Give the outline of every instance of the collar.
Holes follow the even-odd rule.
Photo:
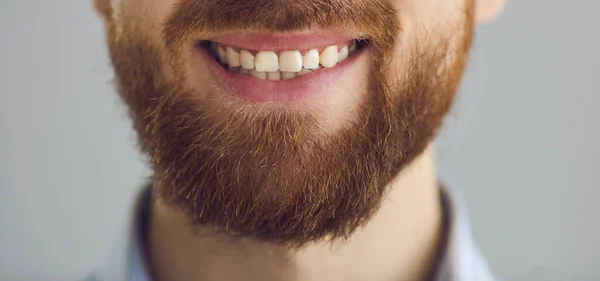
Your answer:
[[[446,236],[444,248],[443,248],[434,273],[432,281],[494,281],[492,273],[475,242],[471,232],[467,210],[463,196],[460,191],[451,189],[441,185],[440,190],[443,215],[445,236]]]
[[[473,240],[468,220],[466,207],[461,192],[441,186],[440,190],[444,224],[445,242],[441,252],[431,281],[494,281],[490,270]],[[129,220],[129,225],[126,232],[121,234],[123,238],[119,240],[112,252],[106,268],[98,280],[111,281],[151,281],[144,253],[144,238],[143,231],[146,227],[147,220],[151,203],[151,183],[143,188],[138,196]]]

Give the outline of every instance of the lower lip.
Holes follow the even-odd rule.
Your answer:
[[[326,89],[330,87],[357,61],[358,56],[362,55],[367,46],[364,46],[340,63],[333,67],[329,68],[323,68],[292,79],[275,81],[265,80],[228,71],[218,62],[214,59],[209,50],[202,48],[196,48],[197,52],[207,64],[214,77],[227,93],[239,98],[246,102],[253,103],[264,103],[268,102],[277,103],[293,103],[315,98],[322,102],[328,100],[328,93],[332,93]]]

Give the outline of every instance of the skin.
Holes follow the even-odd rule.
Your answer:
[[[189,232],[190,214],[173,207],[181,203],[161,193],[160,189],[170,191],[167,180],[156,180],[160,195],[153,205],[147,237],[147,257],[155,280],[203,280],[427,280],[430,276],[443,241],[437,180],[435,174],[433,145],[428,134],[412,152],[416,157],[407,160],[398,174],[385,185],[387,192],[378,199],[364,217],[365,223],[339,230],[344,239],[325,240],[313,233],[298,235],[296,243],[289,237],[278,241],[276,236],[260,237],[247,236],[238,239],[212,228],[199,228]],[[470,2],[466,0],[381,0],[397,11],[398,20],[402,28],[401,38],[385,57],[389,60],[389,70],[382,79],[391,80],[409,65],[414,47],[418,45],[430,50],[447,39],[450,51],[459,49],[460,41],[451,39],[464,20],[464,13]],[[161,40],[165,25],[180,0],[95,0],[95,6],[112,32],[110,40],[117,41],[126,34],[125,27],[135,21],[139,33],[143,33],[152,45],[156,45],[163,60],[169,60],[166,44]],[[369,86],[367,79],[371,70],[369,61],[365,55],[355,63],[355,67],[339,79],[338,86],[332,88],[332,100],[324,104],[313,103],[309,111],[318,112],[320,128],[325,133],[334,134],[346,126],[356,114]],[[175,81],[179,71],[194,77],[181,82],[190,88],[200,90],[211,84],[210,69],[202,65],[200,70],[187,64],[184,70],[164,66],[161,70],[165,79]],[[479,23],[490,21],[498,14],[505,3],[500,0],[476,0],[474,18]],[[216,108],[225,102],[214,92],[198,91],[197,98],[206,103],[213,102]],[[156,174],[161,175],[161,166],[155,162]],[[451,66],[454,56],[450,56],[444,58]],[[252,228],[239,226],[241,231]],[[441,62],[441,69],[447,65]]]

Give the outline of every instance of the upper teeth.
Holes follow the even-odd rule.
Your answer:
[[[229,70],[263,79],[275,80],[290,79],[324,67],[329,68],[344,60],[350,55],[356,51],[356,45],[354,41],[349,45],[339,48],[335,45],[329,46],[325,48],[319,54],[319,50],[313,49],[306,51],[304,55],[299,51],[295,50],[290,50],[277,53],[273,51],[261,51],[253,53],[247,50],[237,50],[229,46],[226,47],[212,42],[210,46],[213,53],[219,60],[223,64],[229,66]]]

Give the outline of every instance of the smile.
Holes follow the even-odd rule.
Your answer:
[[[202,44],[208,44],[214,59],[219,61],[224,68],[231,72],[254,77],[260,79],[274,81],[293,79],[321,69],[334,67],[345,60],[357,51],[357,40],[353,40],[346,45],[334,45],[306,50],[287,50],[282,52],[249,50],[228,46],[224,46],[214,42],[206,41]]]
[[[279,35],[247,35],[227,35],[205,40],[197,41],[196,46],[203,54],[203,59],[208,60],[209,67],[226,90],[247,101],[256,102],[275,102],[303,100],[322,90],[331,84],[345,72],[368,45],[368,41],[363,39],[354,39],[347,36],[327,34]]]

